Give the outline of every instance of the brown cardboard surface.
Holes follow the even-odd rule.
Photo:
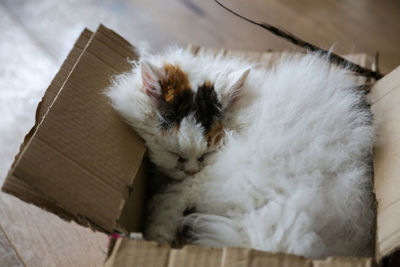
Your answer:
[[[72,49],[45,93],[37,108],[35,124],[28,134],[25,137],[24,141],[21,145],[20,150],[15,159],[18,159],[27,144],[30,140],[37,128],[39,124],[45,115],[54,99],[74,66],[93,33],[85,28],[75,43]],[[2,190],[8,193],[12,194],[29,203],[33,203],[38,206],[57,214],[65,219],[71,219],[69,213],[58,206],[54,200],[50,200],[47,196],[39,192],[33,187],[27,183],[14,177],[10,172]],[[15,161],[13,165],[14,166],[17,161]]]
[[[259,66],[266,68],[271,68],[277,60],[283,56],[290,54],[293,54],[293,52],[287,51],[276,51],[262,52],[242,51],[238,51],[223,49],[219,49],[203,47],[198,46],[194,45],[189,45],[188,48],[194,54],[202,53],[206,53],[210,54],[217,55],[221,54],[227,57],[241,57],[255,62]],[[362,66],[369,67],[375,67],[373,58],[364,54],[348,54],[343,57],[353,62]],[[364,81],[364,77],[360,77],[360,81]]]
[[[109,232],[114,230],[115,224],[132,189],[129,189],[140,166],[145,150],[143,143],[128,125],[124,123],[107,102],[106,98],[102,93],[109,83],[112,76],[128,70],[130,66],[128,59],[132,60],[136,58],[134,50],[125,40],[101,25],[96,33],[92,35],[69,75],[44,118],[39,124],[32,137],[24,148],[9,175],[3,190],[7,191],[9,181],[19,179],[50,200],[54,200],[60,208],[67,211],[78,222],[91,225]]]
[[[126,266],[157,267],[257,267],[261,267],[265,266],[274,267],[280,267],[284,266],[289,267],[313,267],[373,267],[373,260],[369,258],[329,258],[325,260],[310,260],[299,256],[277,253],[272,253],[240,248],[214,248],[206,247],[186,246],[181,249],[172,249],[165,245],[160,245],[154,242],[123,239],[118,239],[114,249],[110,257],[105,261],[105,267],[122,267]]]
[[[167,246],[160,245],[154,242],[139,241],[135,241],[126,239],[118,239],[110,256],[105,263],[104,267],[114,267],[137,266],[143,267],[152,266],[156,267],[161,266],[168,266],[170,248]]]
[[[145,204],[147,188],[146,177],[146,169],[147,165],[145,160],[141,165],[139,169],[131,186],[129,186],[129,198],[126,203],[123,209],[120,217],[117,222],[116,229],[122,232],[137,232],[141,231],[144,227],[143,222],[144,224],[145,210]]]
[[[373,259],[369,258],[329,258],[325,260],[314,260],[312,264],[313,267],[371,267],[375,266]]]
[[[62,65],[59,71],[51,83],[49,87],[46,91],[37,109],[35,126],[37,126],[43,118],[47,112],[50,106],[59,92],[79,58],[88,43],[93,33],[89,30],[85,28],[75,43],[73,48]]]
[[[259,251],[251,249],[235,248],[223,248],[223,254],[221,267],[236,266],[262,267],[263,266],[296,266],[303,267],[310,266],[311,260],[299,256],[280,253],[272,253]]]
[[[374,184],[376,196],[378,202],[377,215],[376,258],[379,260],[400,249],[400,123],[400,66],[375,84],[371,91],[372,110],[376,121],[378,138],[374,152]]]

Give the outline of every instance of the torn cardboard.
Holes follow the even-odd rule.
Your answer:
[[[116,230],[123,233],[141,230],[144,213],[146,180],[145,147],[142,141],[111,107],[103,92],[110,83],[112,76],[129,70],[131,66],[128,60],[138,59],[134,49],[125,39],[101,25],[96,32],[84,31],[51,84],[37,110],[36,124],[27,136],[3,186],[2,190],[48,210],[66,219],[109,233]],[[400,204],[396,196],[400,195],[400,185],[396,178],[400,172],[398,138],[400,130],[396,122],[400,113],[395,103],[400,102],[399,70],[377,82],[371,93],[372,109],[377,119],[381,122],[384,142],[375,150],[375,189],[379,203],[377,229],[376,260],[387,259],[400,247]],[[358,266],[373,266],[374,260],[370,258],[332,258],[314,261],[291,255],[270,253],[238,248],[227,248],[221,249],[191,246],[176,250],[152,242],[118,239],[105,266],[125,266],[129,264],[140,266]],[[243,53],[223,50],[224,56],[244,56],[268,67],[283,53]],[[371,64],[367,56],[353,56],[351,60],[365,66]],[[191,46],[193,53],[207,49]],[[221,53],[220,49],[207,52]]]

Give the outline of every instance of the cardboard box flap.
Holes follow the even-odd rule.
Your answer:
[[[85,221],[90,224],[109,232],[113,231],[117,221],[120,216],[125,203],[129,198],[132,191],[131,185],[140,167],[145,150],[142,140],[133,131],[119,116],[108,103],[103,91],[110,83],[112,76],[129,70],[132,66],[127,60],[134,60],[138,57],[129,43],[104,26],[100,27],[91,37],[48,111],[17,160],[9,174],[9,180],[18,179],[29,185],[48,199],[54,200],[60,208],[67,211],[79,222]],[[7,185],[3,190],[7,191]]]
[[[279,253],[273,253],[241,248],[216,248],[193,246],[186,246],[181,249],[171,249],[169,246],[156,244],[155,242],[141,241],[125,239],[118,239],[112,253],[105,263],[105,267],[123,267],[127,266],[156,267],[222,267],[261,267],[265,266],[274,267],[288,266],[299,267],[347,267],[373,267],[373,260],[370,258],[330,258],[322,260],[310,260],[299,256]]]
[[[400,67],[399,67],[377,82],[372,89],[370,94],[372,106],[372,109],[377,126],[377,140],[374,151],[374,184],[376,197],[378,202],[377,213],[376,255],[378,260],[388,256],[400,249],[400,122]]]
[[[22,152],[32,137],[41,121],[47,112],[59,91],[62,85],[66,80],[73,67],[89,41],[93,33],[86,28],[81,34],[56,75],[47,89],[43,97],[36,110],[35,124],[30,131],[25,137],[23,143],[21,144],[19,152],[16,156],[12,168],[14,167]],[[65,219],[71,220],[72,218],[71,214],[58,206],[55,201],[50,199],[36,190],[32,186],[25,182],[16,178],[10,172],[3,186],[2,190],[6,192],[14,195],[28,203],[32,203],[56,214]]]
[[[254,62],[257,66],[269,69],[274,65],[279,58],[296,53],[300,53],[302,52],[284,51],[273,51],[263,52],[241,51],[203,47],[195,45],[189,45],[188,48],[194,55],[204,53],[215,55],[222,55],[226,57],[240,57]],[[343,55],[343,57],[352,62],[364,67],[371,68],[376,68],[375,63],[375,59],[372,57],[362,53],[358,54],[353,54]],[[360,85],[365,83],[366,81],[365,77],[359,76]]]
[[[68,77],[83,51],[87,45],[93,34],[93,32],[85,28],[75,43],[72,49],[63,63],[60,69],[51,83],[42,99],[37,108],[36,113],[36,120],[34,128],[36,129],[37,126],[41,121],[44,117]]]

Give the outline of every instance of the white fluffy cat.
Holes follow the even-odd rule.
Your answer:
[[[203,54],[195,56],[183,49],[173,48],[162,54],[143,56],[130,72],[117,76],[107,93],[113,105],[146,142],[150,159],[164,173],[176,180],[166,186],[163,192],[153,197],[145,238],[163,243],[172,243],[179,231],[187,233],[191,243],[212,246],[232,246],[249,247],[267,251],[292,253],[314,258],[329,256],[366,256],[372,254],[374,210],[371,175],[371,158],[374,135],[371,113],[362,92],[356,90],[357,80],[349,71],[333,66],[317,55],[293,55],[280,59],[273,69],[267,70],[241,58],[228,58]],[[184,212],[191,209],[195,212],[188,215]]]

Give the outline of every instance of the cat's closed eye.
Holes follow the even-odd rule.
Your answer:
[[[178,158],[178,162],[180,163],[184,163],[188,161],[187,159],[183,157],[179,154],[171,151],[167,151],[171,154]],[[207,156],[208,156],[215,152],[216,151],[210,151],[208,152],[207,152],[203,154],[199,157],[197,159],[198,162],[203,162]]]
[[[210,151],[205,153],[200,157],[198,159],[199,162],[203,162],[206,157],[214,153],[216,151]]]
[[[171,151],[168,151],[168,152],[178,158],[178,162],[183,163],[185,163],[187,160],[179,154]]]

